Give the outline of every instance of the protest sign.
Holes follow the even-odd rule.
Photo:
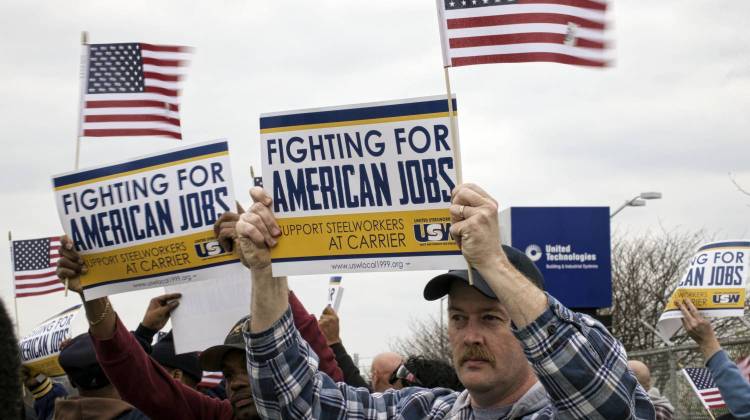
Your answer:
[[[681,326],[682,315],[676,302],[689,297],[703,317],[720,317],[743,316],[746,296],[746,288],[748,272],[750,268],[750,241],[727,241],[711,243],[700,247],[690,260],[688,268],[670,298],[657,324],[657,329],[663,337],[670,338]]]
[[[61,343],[65,340],[85,331],[87,326],[76,324],[76,319],[82,319],[78,315],[82,305],[78,304],[48,319],[41,323],[19,341],[20,352],[22,364],[30,369],[33,374],[43,373],[48,377],[66,375],[58,361]]]
[[[88,268],[88,274],[81,278],[86,300],[118,293],[214,278],[221,278],[240,262],[237,257],[221,248],[213,233],[212,226],[221,214],[235,209],[227,142],[219,140],[179,148],[115,164],[70,172],[53,178],[58,212],[65,232],[72,240]]]
[[[598,308],[611,306],[612,298],[610,235],[610,224],[609,209],[605,207],[512,207],[500,212],[501,241],[522,251],[537,265],[544,277],[545,290],[569,308]]]
[[[456,177],[456,164],[452,148],[447,97],[442,96],[266,114],[260,117],[263,184],[273,199],[273,208],[284,237],[272,251],[272,269],[275,276],[309,274],[466,268],[460,252],[449,234],[450,220],[448,209]]]
[[[171,318],[174,340],[175,353],[180,354],[195,351],[202,351],[211,346],[222,344],[227,334],[238,320],[249,313],[251,296],[251,283],[249,271],[239,263],[227,268],[221,279],[187,283],[165,287],[165,293],[181,293],[180,305],[171,313]]]
[[[327,305],[332,307],[337,314],[339,311],[341,300],[345,289],[341,285],[342,276],[330,276],[327,297]]]

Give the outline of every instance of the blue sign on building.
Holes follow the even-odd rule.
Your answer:
[[[545,278],[545,289],[553,296],[570,308],[598,308],[611,306],[612,300],[611,274],[610,221],[608,207],[512,207],[503,211],[500,216],[502,242],[525,252],[538,266]]]

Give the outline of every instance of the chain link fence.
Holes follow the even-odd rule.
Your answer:
[[[689,344],[667,347],[663,347],[629,352],[627,357],[631,360],[639,360],[645,363],[651,371],[652,386],[657,387],[663,396],[667,397],[675,408],[675,419],[712,419],[711,415],[705,410],[681,371],[684,367],[705,367],[705,362],[697,344]],[[720,339],[721,346],[729,355],[732,360],[736,360],[740,357],[750,354],[750,336]],[[712,412],[715,417],[727,413],[726,409]]]

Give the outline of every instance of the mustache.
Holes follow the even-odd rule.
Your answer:
[[[459,362],[461,365],[470,360],[479,360],[490,363],[494,368],[496,361],[494,355],[489,352],[485,347],[479,344],[473,344],[466,347],[464,351],[459,360]]]

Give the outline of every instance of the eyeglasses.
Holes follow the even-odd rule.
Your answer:
[[[422,385],[421,383],[416,377],[416,376],[409,371],[404,364],[402,364],[390,375],[388,383],[392,385],[399,379],[406,381],[412,384]]]

